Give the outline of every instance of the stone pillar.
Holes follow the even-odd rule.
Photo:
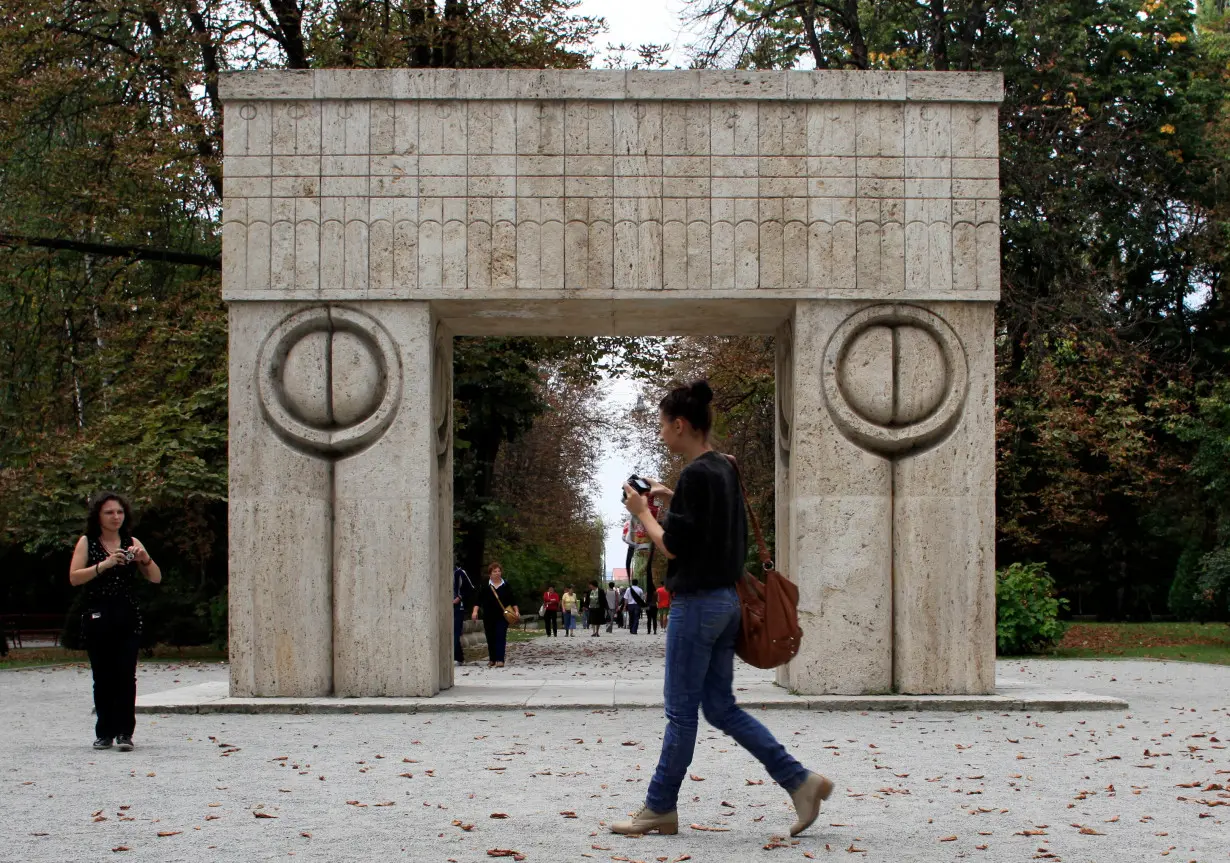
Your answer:
[[[994,523],[993,306],[989,303],[935,303],[928,305],[799,301],[791,330],[778,333],[792,338],[792,350],[783,341],[779,355],[779,387],[791,388],[792,410],[779,410],[779,498],[779,543],[785,570],[800,586],[800,618],[805,632],[800,655],[778,677],[783,683],[806,694],[897,692],[943,694],[986,694],[994,689]]]
[[[380,356],[380,335],[376,332],[365,357],[358,340],[342,347],[353,355],[333,356],[334,381],[353,403],[353,419],[373,410],[384,395],[391,393],[395,403],[385,431],[367,445],[335,463],[333,570],[334,694],[341,696],[430,696],[441,689],[440,624],[447,597],[441,590],[440,532],[437,510],[438,481],[437,434],[433,413],[433,363],[434,323],[428,302],[364,302],[353,307],[368,317],[369,327],[383,329],[391,355]],[[389,393],[378,393],[381,375]]]
[[[235,696],[326,696],[332,692],[332,560],[331,463],[293,447],[267,422],[262,404],[258,364],[263,343],[280,322],[302,307],[299,303],[233,303],[229,309],[229,633],[230,693]],[[301,349],[289,386],[297,393],[313,374],[323,374],[323,353],[311,342]]]
[[[795,304],[792,358],[778,360],[787,366],[792,380],[792,426],[786,432],[788,452],[779,452],[779,476],[786,476],[778,489],[778,553],[782,569],[800,588],[800,619],[804,634],[799,656],[779,673],[780,683],[805,694],[852,694],[889,692],[892,682],[891,581],[892,555],[891,522],[892,517],[891,462],[858,446],[841,433],[825,405],[823,384],[826,346],[836,327],[860,306],[850,302],[800,301]],[[779,414],[779,451],[783,450],[780,435],[784,416]]]
[[[947,321],[962,346],[968,372],[968,391],[958,423],[948,435],[929,448],[899,458],[894,465],[894,681],[897,691],[913,694],[986,694],[995,691],[995,633],[994,520],[995,516],[994,307],[991,303],[932,303],[926,307]],[[903,364],[899,386],[923,399],[937,382],[941,356],[928,362]]]

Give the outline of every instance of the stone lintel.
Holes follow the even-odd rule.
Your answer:
[[[224,101],[345,99],[396,100],[692,100],[954,102],[999,104],[1003,98],[1003,75],[998,72],[909,72],[832,70],[773,72],[700,70],[666,71],[609,70],[432,70],[411,69],[333,70],[257,70],[222,73],[219,89]]]

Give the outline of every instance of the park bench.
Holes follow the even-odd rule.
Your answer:
[[[13,647],[19,648],[24,647],[23,641],[50,641],[58,647],[64,624],[64,616],[60,614],[45,614],[19,613],[0,616],[0,629]]]

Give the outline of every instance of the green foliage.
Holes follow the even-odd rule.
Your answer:
[[[1170,610],[1179,620],[1190,621],[1206,621],[1216,616],[1216,612],[1211,603],[1206,600],[1200,588],[1201,564],[1202,553],[1199,547],[1189,546],[1182,554],[1179,559],[1169,593],[1168,605]]]
[[[1067,600],[1056,598],[1053,579],[1048,575],[1044,563],[1015,563],[996,572],[997,621],[996,625],[997,647],[999,655],[1015,655],[1043,653],[1055,646],[1063,636],[1066,627],[1059,619],[1060,610],[1067,608]]]
[[[1200,560],[1198,587],[1201,599],[1223,615],[1230,610],[1230,546],[1225,546],[1207,554]]]

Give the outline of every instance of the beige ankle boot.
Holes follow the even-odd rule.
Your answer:
[[[655,832],[661,835],[674,835],[678,833],[678,824],[677,811],[672,811],[665,813],[657,813],[645,806],[641,810],[633,815],[630,820],[614,823],[610,827],[612,833],[627,835],[640,835]]]
[[[819,774],[809,772],[806,780],[791,796],[798,819],[789,832],[791,837],[795,836],[807,829],[818,817],[822,801],[829,798],[834,788],[832,781]]]

